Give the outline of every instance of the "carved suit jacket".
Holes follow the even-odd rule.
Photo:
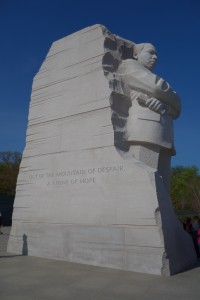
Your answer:
[[[129,110],[129,116],[127,122],[127,139],[129,142],[146,144],[146,143],[160,146],[171,150],[171,155],[175,154],[173,134],[173,119],[178,117],[181,109],[180,99],[176,93],[166,81],[154,74],[139,63],[131,58],[123,61],[119,67],[116,75],[120,78],[124,93],[127,96],[131,99],[132,105]],[[166,107],[166,112],[162,114],[153,111],[137,102],[141,95],[143,95],[159,99]]]

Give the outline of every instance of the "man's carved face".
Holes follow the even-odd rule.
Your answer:
[[[135,54],[135,58],[143,65],[148,69],[151,70],[153,69],[156,63],[157,59],[157,55],[156,50],[154,46],[150,44],[145,44],[142,50],[137,54]]]

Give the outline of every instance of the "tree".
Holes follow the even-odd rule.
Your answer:
[[[20,152],[12,152],[6,151],[8,152],[0,152],[0,195],[15,195],[16,186],[17,178],[19,170],[19,166],[21,161],[21,156],[22,156]]]
[[[174,168],[172,168],[171,187],[171,198],[175,209],[178,210],[199,210],[200,212],[200,177],[198,173],[198,168],[194,166],[188,167],[178,166]]]
[[[193,207],[195,210],[200,211],[200,176],[196,176],[191,183],[190,188],[190,192],[192,196],[192,203]]]

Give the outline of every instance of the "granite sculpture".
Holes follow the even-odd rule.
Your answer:
[[[120,76],[120,80],[123,87],[124,94],[131,100],[131,106],[128,111],[129,115],[127,119],[127,129],[126,127],[127,140],[130,144],[130,151],[135,158],[144,163],[158,170],[168,191],[170,190],[170,157],[174,154],[173,131],[173,119],[178,117],[181,107],[179,97],[166,81],[151,72],[156,63],[157,57],[155,46],[145,43],[147,44],[138,44],[133,47],[133,58],[129,59],[123,60],[119,66],[117,72]]]
[[[185,232],[176,217],[171,204],[169,190],[169,171],[171,155],[175,154],[173,138],[173,121],[180,114],[180,98],[166,81],[151,72],[157,57],[155,47],[150,44],[136,44],[113,34],[101,25],[94,25],[64,38],[54,43],[33,82],[26,142],[25,148],[18,178],[13,217],[13,223],[8,245],[9,252],[56,259],[160,275],[169,275],[174,274],[194,265],[197,261],[191,237]],[[26,247],[24,247],[24,237],[26,237]]]

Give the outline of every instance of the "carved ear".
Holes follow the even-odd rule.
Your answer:
[[[135,53],[133,53],[133,57],[136,61],[138,59],[138,55]]]

